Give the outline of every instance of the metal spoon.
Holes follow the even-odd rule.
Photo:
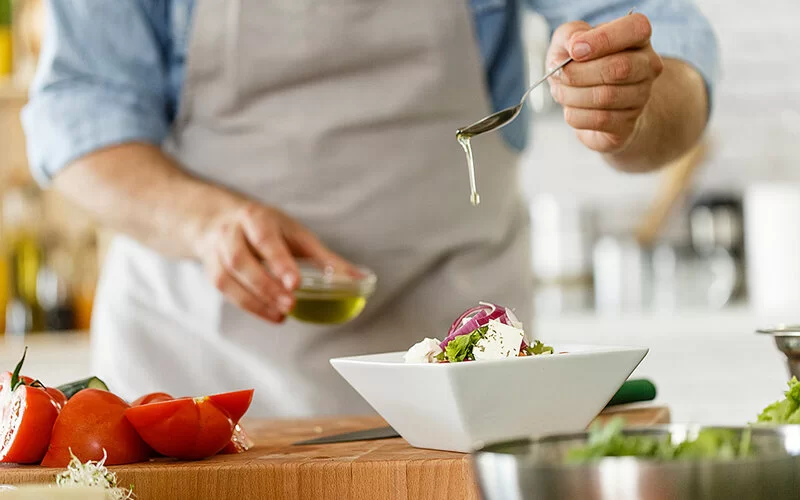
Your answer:
[[[457,136],[464,137],[471,137],[491,131],[499,129],[506,125],[516,118],[520,112],[525,101],[532,91],[573,60],[572,58],[568,58],[553,69],[529,87],[521,99],[519,104],[496,112],[470,125],[462,128],[457,131]]]
[[[457,137],[469,138],[483,133],[499,129],[506,125],[516,118],[521,110],[525,101],[532,91],[569,63],[574,60],[570,57],[551,70],[540,79],[530,86],[521,99],[518,105],[504,109],[488,116],[468,126],[457,130]],[[634,12],[635,8],[631,8],[626,15],[630,15]]]

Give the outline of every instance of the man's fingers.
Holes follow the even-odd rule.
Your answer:
[[[247,289],[234,278],[226,269],[221,261],[218,260],[212,263],[208,270],[214,285],[229,301],[238,307],[247,311],[267,321],[278,323],[283,322],[286,317],[278,311],[271,305],[263,302],[254,294]]]
[[[282,313],[287,314],[294,305],[294,298],[276,278],[269,273],[266,266],[254,255],[252,247],[247,241],[241,228],[237,225],[232,233],[219,251],[224,268],[230,274],[244,287],[264,304],[274,305]]]
[[[605,25],[583,32],[574,33],[566,43],[570,54],[576,61],[585,61],[595,59],[633,48],[644,47],[648,45],[653,30],[647,17],[642,14],[637,13],[620,18]]]
[[[571,87],[555,83],[551,88],[551,93],[555,101],[566,107],[590,109],[614,109],[619,110],[643,108],[650,97],[650,85],[605,85],[590,87]]]
[[[574,62],[565,66],[554,81],[575,87],[590,87],[602,85],[632,84],[655,78],[660,72],[663,66],[661,60],[654,52],[647,50],[630,50],[607,56],[599,59],[583,62]]]
[[[590,31],[592,28],[590,24],[582,21],[574,21],[562,25],[557,28],[553,34],[550,45],[550,49],[547,56],[547,62],[548,68],[554,68],[570,56],[568,49],[568,44],[572,36],[584,32]]]
[[[285,243],[283,236],[275,223],[266,221],[258,217],[250,217],[244,216],[242,224],[244,233],[249,244],[264,261],[272,274],[278,278],[286,290],[292,291],[297,287],[299,280],[299,271],[296,263]]]
[[[564,109],[564,117],[566,122],[573,128],[579,130],[588,130],[611,133],[621,135],[627,137],[635,129],[636,121],[640,115],[639,110],[607,110],[585,109],[568,107]]]

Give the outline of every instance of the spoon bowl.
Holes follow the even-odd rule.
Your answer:
[[[515,119],[519,114],[525,101],[532,91],[573,60],[569,58],[558,65],[529,87],[517,105],[501,110],[486,117],[470,125],[457,130],[457,138],[468,138],[499,129],[506,125]]]

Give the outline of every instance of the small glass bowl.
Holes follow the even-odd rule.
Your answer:
[[[366,267],[358,266],[358,270],[363,276],[352,276],[342,273],[336,273],[331,269],[321,269],[310,261],[300,260],[298,264],[300,271],[300,281],[299,286],[295,293],[296,303],[289,315],[294,318],[304,322],[320,324],[344,324],[358,317],[365,307],[368,299],[373,293],[376,287],[377,279],[374,273]]]

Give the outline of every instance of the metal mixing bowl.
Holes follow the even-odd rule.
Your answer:
[[[483,498],[489,500],[551,499],[556,500],[751,500],[787,500],[800,498],[800,425],[752,429],[752,444],[756,457],[726,461],[717,460],[660,462],[630,457],[604,458],[592,464],[580,465],[565,465],[564,459],[568,450],[586,443],[588,433],[558,436],[535,440],[521,440],[488,445],[476,451],[472,458]],[[693,438],[704,427],[698,426],[671,425],[645,429],[628,429],[623,432],[630,435],[670,436],[674,443]],[[745,428],[727,428],[741,434]]]
[[[796,325],[779,325],[778,327],[757,330],[757,333],[772,336],[779,350],[784,353],[787,359],[787,364],[791,375],[800,379],[800,326]]]

